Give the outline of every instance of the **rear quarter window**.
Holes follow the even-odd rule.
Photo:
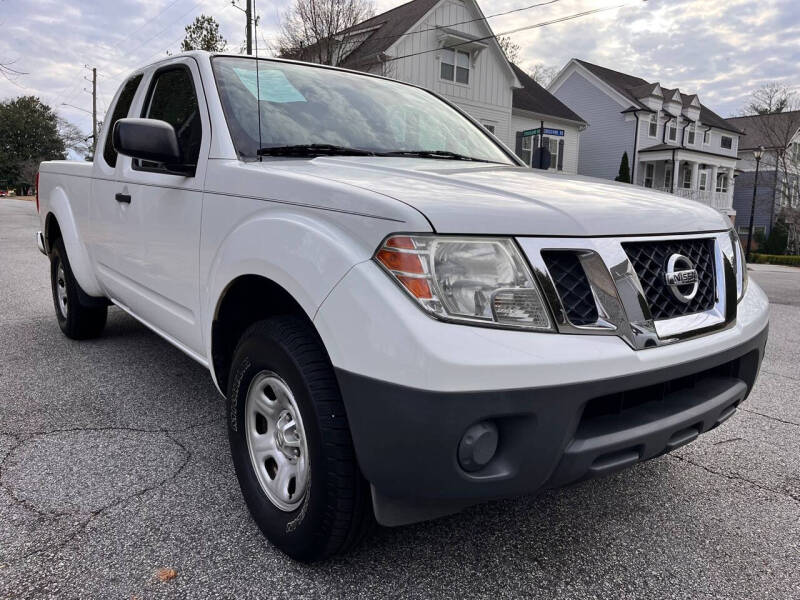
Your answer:
[[[128,80],[125,84],[115,106],[108,126],[107,133],[103,155],[105,162],[112,167],[116,167],[117,153],[113,146],[113,129],[115,124],[119,119],[127,117],[135,94],[142,79],[142,75],[140,74]]]

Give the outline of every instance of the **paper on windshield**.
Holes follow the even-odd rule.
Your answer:
[[[259,69],[257,78],[255,70],[238,68],[234,67],[234,71],[240,80],[250,93],[262,101],[277,103],[306,102],[305,97],[295,88],[282,71],[275,69]]]

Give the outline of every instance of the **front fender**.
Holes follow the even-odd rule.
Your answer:
[[[60,186],[55,186],[48,195],[48,214],[52,214],[58,223],[73,275],[84,292],[90,296],[103,297],[104,293],[94,274],[87,249],[79,233],[78,223],[65,190]],[[52,240],[48,239],[48,247],[52,246]],[[47,223],[47,214],[43,221]]]
[[[273,207],[259,208],[228,229],[213,220],[204,218],[204,247],[215,248],[206,258],[201,255],[201,293],[206,300],[202,307],[204,328],[203,332],[207,356],[211,357],[212,324],[227,287],[239,277],[246,275],[259,275],[279,285],[295,299],[311,320],[328,294],[353,266],[370,258],[381,239],[391,231],[392,222],[347,215],[330,214],[310,215],[288,209]],[[228,233],[216,244],[214,232],[227,229]],[[206,237],[206,224],[213,229]]]

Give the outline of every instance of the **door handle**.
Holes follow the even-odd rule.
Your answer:
[[[131,200],[131,196],[129,194],[117,193],[116,192],[115,198],[117,202],[130,204]]]

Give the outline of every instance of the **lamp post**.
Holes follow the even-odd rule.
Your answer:
[[[756,167],[754,183],[754,187],[748,231],[748,240],[746,256],[746,262],[750,262],[753,236],[754,222],[754,216],[756,205],[756,200],[759,172],[760,162],[763,156],[764,151],[764,147],[760,146],[753,152],[756,163]]]

